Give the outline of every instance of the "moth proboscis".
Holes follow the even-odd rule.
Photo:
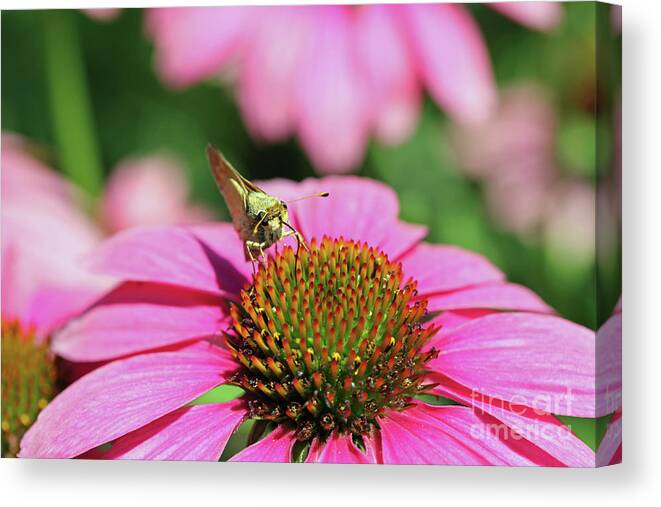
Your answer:
[[[229,163],[218,149],[210,144],[207,147],[207,155],[213,176],[229,210],[234,227],[243,243],[246,259],[254,262],[256,257],[265,260],[264,251],[282,239],[291,236],[295,236],[299,246],[307,247],[304,238],[290,223],[286,202],[269,194],[245,178]],[[328,197],[328,192],[321,192],[316,194],[299,198],[288,202],[292,202],[312,197]]]

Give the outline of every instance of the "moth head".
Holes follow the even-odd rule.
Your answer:
[[[260,210],[257,217],[265,222],[271,222],[275,220],[282,222],[288,221],[288,213],[287,206],[283,201],[279,201],[279,202],[270,206],[264,210]]]

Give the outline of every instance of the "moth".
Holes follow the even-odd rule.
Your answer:
[[[307,246],[301,234],[290,224],[286,202],[269,194],[245,178],[227,161],[219,150],[211,145],[207,145],[207,155],[212,173],[219,189],[228,207],[234,227],[243,243],[246,259],[254,262],[257,258],[264,260],[264,251],[282,239],[291,236],[295,236],[299,246]],[[327,191],[300,198],[295,201],[312,197],[328,197]]]

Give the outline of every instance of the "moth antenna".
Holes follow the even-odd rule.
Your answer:
[[[315,197],[328,197],[330,194],[327,192],[321,192],[319,193],[310,195],[298,198],[291,200],[285,202],[290,203]]]

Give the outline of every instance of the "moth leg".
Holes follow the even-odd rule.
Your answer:
[[[260,257],[262,261],[262,263],[265,269],[267,266],[267,261],[265,253],[263,249],[266,244],[264,243],[260,243],[259,242],[258,247],[260,253]]]
[[[261,260],[261,261],[265,268],[267,264],[264,248],[269,246],[264,242],[259,242],[248,240],[245,243],[247,251],[249,252],[251,261],[257,261]],[[252,253],[253,249],[259,252],[259,258],[255,259]]]
[[[265,243],[248,240],[245,243],[246,252],[253,266],[253,275],[256,271],[255,264],[261,261],[261,262],[266,269],[267,263],[266,256],[263,248],[269,246]],[[253,250],[256,250],[259,254],[257,259],[253,254]]]
[[[282,222],[291,229],[282,235],[281,239],[291,236],[295,236],[297,241],[298,247],[296,252],[295,265],[295,269],[299,268],[298,267],[298,257],[299,251],[301,244],[305,249],[305,250],[309,252],[309,248],[301,234],[292,226],[286,222]]]
[[[252,266],[253,270],[253,277],[256,273],[256,271],[255,264],[256,260],[252,252],[252,248],[253,248],[255,244],[256,243],[248,240],[244,242],[244,247],[246,258],[246,260],[249,260]]]

